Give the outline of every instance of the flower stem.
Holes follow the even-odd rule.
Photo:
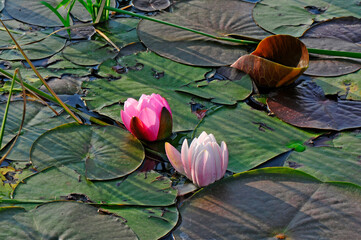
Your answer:
[[[179,25],[164,21],[138,14],[128,11],[111,7],[105,5],[104,9],[123,14],[132,16],[151,21],[170,26],[198,34],[214,39],[222,41],[235,42],[233,43],[245,44],[256,45],[260,42],[258,41],[254,41],[237,39],[224,37],[219,37],[200,31],[199,31],[185,27]],[[339,56],[355,58],[361,58],[361,53],[357,52],[337,51],[320,49],[308,48],[309,53],[313,53],[318,54],[334,56]],[[95,6],[99,7],[100,6],[95,4]]]

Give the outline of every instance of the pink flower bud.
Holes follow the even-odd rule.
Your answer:
[[[188,141],[185,139],[182,146],[181,153],[169,143],[165,143],[165,149],[168,158],[175,170],[184,175],[189,179],[193,181],[193,183],[201,187],[206,186],[222,178],[226,171],[228,164],[228,150],[225,142],[222,141],[221,148],[217,143],[215,137],[211,134],[207,135],[207,132],[202,132],[198,138],[194,138],[190,146],[188,148]]]
[[[138,101],[132,98],[127,99],[124,104],[124,110],[125,111],[121,110],[121,117],[123,122],[125,126],[133,135],[139,139],[147,141],[154,141],[163,139],[171,135],[172,131],[172,114],[168,102],[162,97],[158,94],[153,94],[151,95],[142,95]]]

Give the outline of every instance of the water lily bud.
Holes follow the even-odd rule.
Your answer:
[[[228,164],[228,150],[225,142],[222,141],[221,146],[218,145],[214,136],[203,131],[197,139],[195,137],[188,148],[188,143],[186,138],[182,145],[181,153],[169,143],[165,143],[165,149],[168,158],[175,170],[184,175],[189,179],[193,181],[193,183],[201,187],[206,186],[222,178],[226,171]]]
[[[123,122],[125,126],[133,135],[139,139],[147,141],[154,141],[163,139],[171,135],[172,131],[172,114],[168,103],[165,98],[161,97],[159,94],[154,94],[148,95],[142,95],[138,101],[132,98],[127,99],[124,104],[124,110],[125,111],[121,110],[121,117]]]

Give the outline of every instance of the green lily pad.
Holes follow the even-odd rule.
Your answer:
[[[217,104],[232,105],[236,104],[238,100],[239,101],[243,100],[249,96],[252,92],[252,80],[248,74],[240,80],[236,81],[223,80],[223,81],[218,80],[214,80],[208,83],[206,82],[194,82],[180,88],[176,91],[187,93],[203,98],[208,99],[212,102]]]
[[[11,0],[5,2],[5,9],[13,18],[26,23],[46,27],[50,27],[63,26],[61,20],[48,8],[45,5],[41,4],[39,0]],[[47,2],[55,8],[62,0],[43,0]],[[62,7],[57,10],[63,18],[66,18],[67,10]],[[72,20],[70,18],[70,24],[72,24]]]
[[[349,16],[353,16],[357,18],[361,18],[361,8],[357,0],[351,0],[347,1],[339,0],[280,0],[276,1],[270,0],[262,0],[256,4],[253,10],[253,17],[256,23],[264,29],[275,34],[286,34],[298,37],[302,35],[313,23],[330,19],[336,17]]]
[[[318,77],[312,80],[317,84],[317,85],[321,87],[326,95],[330,94],[332,95],[336,94],[342,98],[344,99],[353,100],[361,100],[361,71],[358,71],[358,72],[342,76],[336,77]]]
[[[114,111],[111,116],[118,116],[115,120],[120,120],[120,112],[121,106],[115,104],[126,101],[127,98],[133,98],[138,99],[143,94],[157,93],[166,98],[171,108],[173,116],[173,130],[177,131],[192,130],[199,121],[196,116],[192,114],[189,102],[191,102],[191,96],[175,92],[176,89],[193,81],[203,79],[205,74],[209,69],[183,65],[161,57],[151,52],[139,52],[141,53],[120,58],[112,62],[108,61],[105,65],[101,66],[99,74],[104,75],[111,73],[115,77],[121,77],[120,79],[109,81],[105,79],[99,79],[92,81],[83,83],[83,87],[87,90],[86,96],[84,98],[88,107],[102,114],[109,115],[109,106]],[[126,73],[118,73],[113,69],[123,67]]]
[[[200,66],[220,66],[229,65],[236,61],[240,56],[248,53],[249,47],[245,46],[241,46],[235,43],[217,40],[173,27],[149,21],[142,20],[138,27],[138,35],[142,42],[150,49],[160,55],[185,64]],[[173,6],[173,11],[161,13],[154,18],[220,37],[238,36],[245,36],[249,39],[262,39],[270,35],[255,24],[250,13],[255,4],[234,0],[188,0],[176,2]]]
[[[38,170],[42,170],[52,166],[56,166],[67,165],[76,169],[81,173],[86,175],[87,179],[98,180],[104,180],[118,178],[126,175],[132,172],[141,165],[144,158],[144,150],[142,144],[128,132],[120,128],[113,126],[95,126],[72,124],[66,124],[48,131],[39,137],[33,144],[30,157],[32,162]],[[79,163],[82,163],[82,168],[78,170]]]
[[[230,108],[224,107],[212,114],[205,117],[201,125],[196,130],[196,136],[205,131],[214,135],[218,142],[225,141],[228,147],[229,153],[229,159],[228,170],[235,172],[239,172],[246,171],[253,168],[269,159],[289,150],[288,145],[295,142],[304,142],[317,135],[291,126],[273,117],[268,116],[266,113],[253,109],[244,103],[238,103],[236,108]]]
[[[68,123],[73,121],[65,112],[55,118],[55,115],[50,108],[38,102],[27,101],[25,119],[22,130],[22,133],[17,140],[11,152],[6,158],[10,160],[23,161],[29,161],[30,157],[30,149],[32,144],[40,135],[49,130],[64,123]],[[10,104],[6,125],[3,141],[3,148],[0,153],[2,155],[7,151],[10,144],[6,146],[4,145],[11,141],[16,135],[18,133],[22,118],[23,112],[23,101],[15,101]],[[0,109],[0,117],[2,120],[6,104],[2,103]],[[59,111],[61,109],[57,108],[55,109]]]
[[[83,22],[87,22],[92,20],[92,18],[90,14],[79,1],[75,1],[75,3],[71,12],[72,15],[79,20]],[[115,7],[115,0],[110,0],[110,7]],[[95,0],[90,1],[93,3],[97,3],[97,1]],[[86,0],[85,2],[87,2]]]
[[[26,184],[20,183],[15,189],[13,195],[14,199],[20,200],[24,200],[28,199],[49,201],[54,200],[66,200],[72,194],[78,194],[87,198],[92,202],[99,203],[117,205],[136,205],[159,206],[167,206],[173,204],[176,198],[176,191],[171,186],[171,181],[167,178],[155,172],[143,173],[134,173],[125,178],[106,181],[90,181],[86,179],[84,175],[67,166],[61,166],[59,167],[53,167],[43,171],[24,180]]]
[[[266,168],[235,175],[211,185],[198,192],[181,207],[182,224],[175,234],[176,239],[316,239],[359,239],[361,235],[356,229],[361,228],[361,223],[358,219],[361,214],[361,190],[359,186],[347,183],[329,182],[323,182],[311,176],[300,171],[284,168]]]
[[[114,44],[120,48],[121,48],[128,44],[139,41],[137,33],[136,28],[139,22],[139,19],[129,18],[117,18],[115,19],[111,19],[108,21],[101,23],[97,25],[97,29],[104,33]]]
[[[334,147],[308,147],[305,151],[300,153],[294,152],[290,155],[285,163],[285,166],[293,167],[313,175],[323,181],[337,181],[350,182],[361,185],[361,180],[359,177],[359,173],[361,170],[361,158],[360,160],[361,152],[361,133],[353,132],[348,133],[344,132],[332,140]]]
[[[78,65],[85,66],[90,66],[99,64],[107,59],[115,57],[117,53],[115,49],[102,42],[92,40],[88,41],[77,42],[67,46],[63,51],[63,57],[68,60]]]
[[[127,221],[126,223],[137,235],[141,240],[152,239],[159,239],[164,236],[170,231],[174,228],[177,223],[179,215],[177,208],[173,206],[169,207],[142,207],[125,206],[121,207],[102,207],[102,209],[105,209],[111,213],[115,213],[123,218]]]
[[[134,232],[119,218],[114,216],[98,213],[96,208],[86,204],[74,202],[52,202],[40,206],[28,212],[20,208],[0,208],[0,223],[2,227],[0,234],[0,239],[22,239],[26,240],[35,239],[72,239],[76,240],[85,239],[138,239]]]

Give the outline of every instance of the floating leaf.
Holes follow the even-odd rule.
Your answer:
[[[38,170],[42,170],[52,166],[58,166],[65,165],[72,166],[89,179],[96,180],[103,180],[112,179],[124,176],[132,172],[141,165],[144,158],[144,150],[142,144],[128,132],[120,128],[113,126],[95,126],[72,124],[66,124],[45,133],[38,138],[34,143],[31,150],[31,160]],[[82,169],[76,169],[80,165],[76,163],[82,163]]]
[[[326,95],[330,94],[333,95],[337,95],[341,98],[343,99],[354,100],[361,100],[361,71],[358,71],[358,72],[338,77],[331,77],[333,78],[319,77],[312,80],[317,84],[317,85],[321,87]]]
[[[239,172],[246,171],[255,167],[273,157],[290,150],[288,145],[295,142],[305,142],[316,135],[291,126],[275,118],[268,116],[266,113],[253,109],[244,103],[238,103],[235,109],[224,107],[205,117],[201,125],[196,130],[196,135],[198,135],[203,131],[214,134],[215,138],[219,141],[225,141],[228,147],[229,153],[229,159],[228,170],[235,172]]]
[[[127,220],[127,224],[137,235],[141,239],[159,239],[164,236],[170,231],[174,228],[177,223],[179,215],[178,211],[176,207],[143,207],[124,206],[120,207],[102,207],[102,209],[105,209],[111,213],[114,213],[118,215]]]
[[[142,11],[153,11],[162,10],[168,8],[171,4],[169,0],[133,0],[132,3],[134,7]]]
[[[45,170],[24,180],[26,184],[19,184],[13,193],[13,197],[18,200],[24,200],[28,199],[48,201],[57,200],[66,200],[72,194],[77,194],[86,198],[93,202],[106,204],[131,205],[166,206],[173,204],[176,198],[176,190],[171,188],[171,181],[167,178],[155,172],[141,173],[136,172],[130,175],[126,178],[106,181],[90,181],[86,179],[84,175],[67,166],[53,167]],[[76,167],[81,168],[79,162]]]
[[[121,79],[110,81],[106,79],[99,79],[84,83],[83,88],[87,89],[87,94],[84,98],[89,108],[107,116],[111,116],[115,119],[120,121],[120,114],[121,106],[116,104],[122,102],[131,97],[137,99],[143,94],[148,94],[156,93],[161,95],[166,98],[172,110],[173,118],[173,131],[181,131],[194,129],[199,120],[192,113],[190,109],[191,96],[175,92],[176,89],[195,80],[200,80],[204,78],[204,74],[210,69],[183,65],[161,57],[151,52],[141,52],[135,55],[132,55],[117,59],[117,61],[108,61],[100,66],[100,74],[104,76],[108,74]],[[117,73],[116,68],[123,68],[122,73]]]
[[[44,5],[40,3],[42,1],[36,0],[8,0],[5,4],[5,10],[14,18],[20,21],[40,26],[47,27],[63,26],[61,20],[48,8]],[[44,0],[55,8],[62,0]],[[66,20],[67,10],[62,7],[57,10]],[[72,24],[72,21],[70,17],[70,24]]]
[[[219,66],[228,65],[232,63],[242,55],[247,53],[248,47],[238,45],[234,43],[216,40],[210,38],[169,26],[148,21],[141,21],[138,27],[138,33],[141,40],[148,48],[160,55],[185,64],[201,66]],[[174,4],[172,13],[163,13],[154,17],[160,20],[166,21],[196,30],[202,31],[220,37],[226,37],[230,35],[246,36],[252,39],[262,39],[269,35],[257,26],[253,21],[250,12],[255,4],[234,0],[227,0],[226,2],[221,0],[189,0],[178,2]],[[212,17],[208,16],[212,13]]]
[[[293,88],[288,88],[277,91],[275,94],[267,99],[268,106],[275,115],[282,120],[297,127],[312,128],[331,130],[341,130],[361,127],[361,102],[327,98],[324,94],[321,88],[314,83],[305,81]]]
[[[214,80],[208,83],[200,82],[194,82],[180,88],[176,91],[192,94],[202,98],[209,99],[214,103],[228,105],[234,105],[239,101],[243,100],[249,96],[252,92],[252,81],[248,74],[240,80],[236,81],[222,80]],[[220,91],[221,88],[224,91]]]
[[[128,44],[139,41],[137,33],[136,28],[139,22],[139,20],[138,19],[130,18],[119,18],[115,19],[111,19],[105,22],[101,23],[97,25],[97,29],[104,33],[112,42],[120,48],[121,48]]]
[[[353,16],[357,18],[361,18],[360,7],[357,0],[351,0],[347,1],[341,0],[280,0],[276,1],[270,0],[263,0],[258,2],[253,10],[253,17],[256,23],[266,30],[275,34],[286,34],[298,37],[302,35],[314,22],[318,22],[334,18],[334,17]]]
[[[361,52],[361,47],[356,43],[361,43],[361,20],[353,17],[344,17],[342,18],[337,18],[317,24],[312,27],[305,32],[301,39],[306,44],[308,48],[313,48],[330,50],[354,52]],[[311,54],[310,66],[305,73],[306,75],[325,76],[338,76],[357,71],[361,68],[361,61],[356,59],[340,57]]]
[[[67,46],[63,51],[63,56],[68,60],[76,64],[83,66],[90,66],[99,64],[107,59],[115,57],[117,53],[115,49],[111,47],[107,46],[107,44],[102,42],[92,40],[90,41],[77,42]]]
[[[300,41],[298,39],[288,35],[276,35],[265,38],[261,41],[254,52],[248,55],[245,55],[241,57],[234,63],[230,66],[239,69],[249,74],[255,82],[257,86],[264,87],[278,87],[291,84],[307,69],[309,61],[309,55],[306,46]]]
[[[207,187],[197,193],[180,208],[182,223],[180,227],[175,233],[177,239],[286,239],[359,239],[361,236],[359,232],[354,230],[360,228],[361,224],[358,220],[361,213],[360,207],[361,201],[361,190],[359,186],[347,183],[327,182],[322,182],[315,178],[300,171],[284,168],[266,168],[235,175]]]
[[[74,202],[52,202],[40,206],[28,212],[20,208],[0,208],[0,223],[2,227],[0,234],[0,239],[22,239],[26,240],[37,239],[72,239],[76,240],[85,239],[138,239],[134,232],[119,218],[114,216],[98,213],[96,208],[86,204]]]
[[[84,7],[80,2],[81,1],[75,1],[75,3],[71,12],[72,15],[79,20],[83,22],[87,22],[92,20],[92,18],[90,14]],[[115,0],[110,0],[110,7],[116,7]],[[91,0],[92,3],[95,4],[99,2],[95,0]]]
[[[72,122],[72,119],[68,118],[66,113],[62,113],[61,115],[56,117],[50,108],[38,102],[27,101],[27,102],[25,119],[21,133],[7,159],[21,161],[29,161],[30,155],[30,149],[33,142],[42,134],[50,129],[65,123]],[[23,112],[23,101],[15,101],[10,104],[3,141],[3,143],[9,143],[18,133],[22,118]],[[0,117],[2,120],[6,104],[0,104]],[[4,147],[0,152],[2,156],[7,151],[9,146]]]

